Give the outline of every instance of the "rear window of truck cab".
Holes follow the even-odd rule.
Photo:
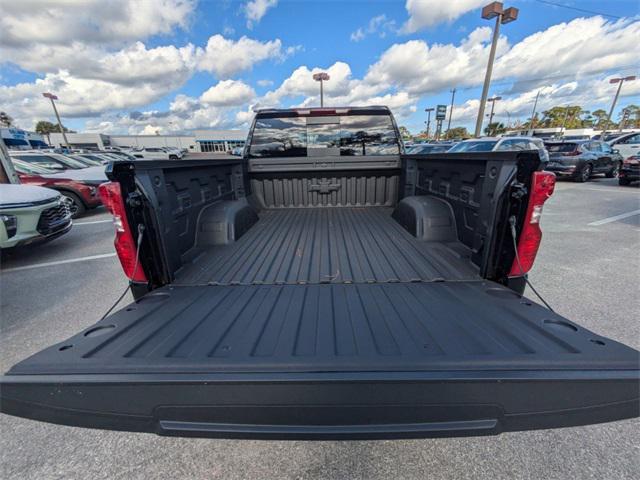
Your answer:
[[[258,116],[255,121],[250,144],[249,155],[254,158],[277,157],[320,156],[359,156],[396,155],[400,154],[400,145],[396,129],[391,117],[388,113],[374,114],[358,114],[343,115],[285,116]]]

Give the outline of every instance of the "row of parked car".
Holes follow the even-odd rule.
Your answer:
[[[554,172],[557,176],[572,179],[578,182],[585,182],[597,174],[603,174],[609,178],[618,177],[619,185],[628,185],[632,182],[640,180],[640,133],[636,132],[600,139],[543,139],[535,137],[486,137],[455,142],[437,142],[407,145],[407,152],[415,154],[476,152],[527,150],[538,150],[547,163],[546,170]]]
[[[98,189],[99,185],[107,181],[105,166],[108,162],[132,160],[179,160],[185,155],[186,150],[169,147],[126,148],[109,147],[101,151],[77,149],[58,149],[9,150],[9,158],[20,181],[20,185],[0,184],[0,220],[5,228],[0,228],[0,248],[4,249],[50,239],[64,234],[72,228],[72,219],[79,217],[102,204]]]

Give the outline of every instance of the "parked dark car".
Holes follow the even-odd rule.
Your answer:
[[[624,186],[629,185],[631,182],[640,180],[640,154],[636,155],[633,155],[623,160],[623,163],[619,173],[618,179],[619,185]]]
[[[554,173],[558,176],[570,178],[578,182],[586,182],[595,174],[603,174],[608,178],[613,178],[618,175],[623,159],[617,150],[612,149],[606,142],[591,140],[587,141],[557,142],[544,142],[549,155],[549,161],[545,169]]]

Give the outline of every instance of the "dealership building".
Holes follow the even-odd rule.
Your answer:
[[[137,148],[152,147],[174,147],[186,149],[190,152],[207,152],[222,153],[229,152],[234,148],[243,146],[248,132],[240,130],[196,130],[190,135],[111,135],[96,133],[66,133],[67,140],[72,148],[103,149],[107,147]],[[64,146],[64,140],[61,133],[52,133],[44,138],[53,146],[58,147]]]

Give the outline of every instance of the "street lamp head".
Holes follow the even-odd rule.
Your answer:
[[[328,81],[330,78],[329,74],[328,74],[325,72],[321,72],[319,73],[313,74],[313,79],[316,81]]]
[[[517,8],[511,7],[503,11],[501,22],[503,24],[511,23],[517,19],[519,10]]]
[[[46,92],[41,94],[45,97],[53,100],[57,100],[58,98],[57,96],[51,93]]]
[[[434,108],[426,108],[425,111],[426,112],[434,111]]]
[[[629,76],[624,78],[625,81],[631,81],[636,80],[636,76]]]
[[[483,7],[482,11],[482,15],[481,15],[483,19],[490,19],[494,18],[499,15],[503,14],[503,3],[495,1]]]

